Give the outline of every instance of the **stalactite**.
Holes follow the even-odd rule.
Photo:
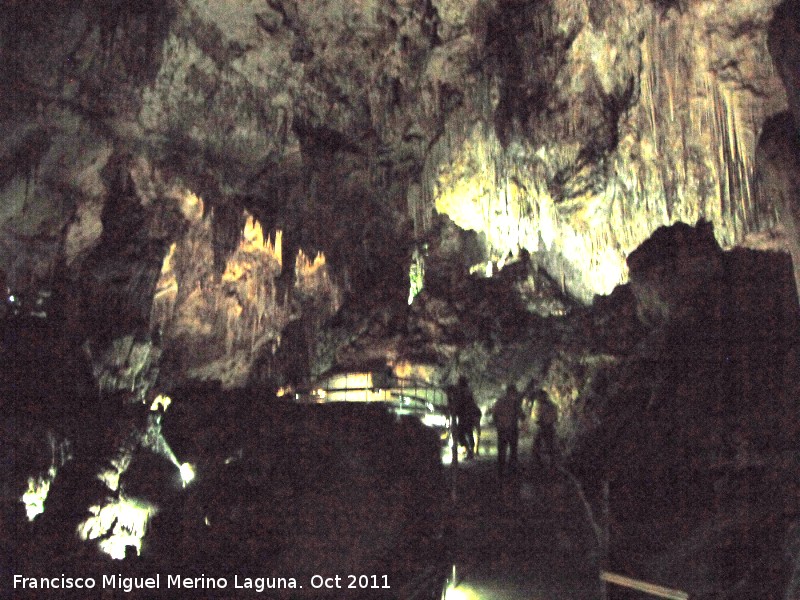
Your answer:
[[[282,272],[283,235],[281,230],[266,235],[259,221],[245,211],[235,218],[241,225],[236,237],[238,244],[228,253],[220,278],[214,277],[210,257],[214,255],[215,240],[212,233],[213,218],[196,220],[183,239],[172,246],[163,261],[161,275],[151,309],[152,330],[159,332],[162,344],[173,352],[188,351],[187,360],[194,361],[182,367],[188,371],[200,367],[206,355],[224,355],[234,361],[206,364],[202,369],[203,376],[210,376],[217,369],[236,369],[239,375],[226,373],[224,381],[232,384],[246,377],[251,364],[262,349],[276,345],[284,328],[292,317],[292,304],[286,294],[278,296],[275,282]],[[336,291],[328,276],[324,256],[319,255],[312,261],[308,260],[298,271],[311,283],[309,293],[336,297]],[[193,336],[199,336],[207,350],[185,345]],[[216,353],[211,349],[216,345],[220,350]]]
[[[716,76],[712,52],[694,42],[706,34],[690,12],[671,11],[663,14],[656,11],[644,23],[636,103],[619,115],[620,142],[608,159],[610,167],[604,188],[571,202],[553,201],[548,183],[563,165],[576,162],[571,149],[557,142],[527,149],[523,138],[513,155],[497,141],[492,125],[482,127],[456,113],[449,115],[443,135],[428,150],[421,179],[422,193],[408,202],[417,232],[420,205],[435,206],[462,227],[484,232],[489,251],[502,253],[516,244],[537,252],[542,239],[553,264],[563,261],[567,280],[582,272],[584,281],[567,281],[567,287],[607,292],[625,275],[625,257],[658,227],[679,220],[692,223],[703,217],[713,222],[718,240],[725,248],[742,242],[746,235],[775,221],[772,209],[754,196],[753,159],[758,123],[765,118],[763,99]],[[539,10],[531,21],[534,34],[555,44],[552,59],[558,69],[574,58],[556,49],[555,18],[546,10]],[[578,102],[569,104],[557,118],[560,135],[577,137],[592,124]],[[492,124],[491,77],[485,73],[472,101],[484,107]],[[517,179],[525,186],[511,185]]]

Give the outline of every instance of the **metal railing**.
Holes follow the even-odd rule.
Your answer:
[[[442,388],[419,380],[403,378],[392,378],[388,381],[382,382],[388,385],[372,385],[368,386],[360,385],[351,386],[347,385],[334,387],[322,386],[297,391],[302,394],[309,395],[322,391],[324,395],[319,397],[321,401],[344,401],[361,402],[382,401],[387,402],[405,398],[409,398],[430,404],[437,408],[442,409],[447,408],[447,396]]]

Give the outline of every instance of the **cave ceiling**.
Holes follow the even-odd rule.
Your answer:
[[[584,303],[627,280],[626,257],[661,224],[710,220],[720,245],[787,246],[775,203],[756,189],[756,149],[765,121],[789,109],[793,69],[774,65],[769,51],[791,46],[768,36],[778,0],[722,1],[572,0],[326,0],[12,1],[3,2],[0,180],[0,263],[10,289],[22,292],[51,285],[55,273],[63,273],[99,304],[120,308],[108,296],[122,297],[128,324],[154,324],[166,314],[217,311],[212,330],[225,315],[249,310],[231,286],[247,265],[230,263],[243,252],[245,228],[264,228],[256,245],[273,244],[266,269],[277,279],[326,260],[325,304],[334,312],[347,292],[407,295],[411,254],[434,235],[442,215],[480,236],[485,258],[501,264],[522,250],[572,297]],[[219,291],[240,300],[233,308],[190,297],[215,275]],[[264,300],[250,298],[254,323],[267,318]],[[177,309],[163,301],[175,277]],[[285,307],[276,322],[287,323],[296,307]],[[276,327],[261,345],[281,341]],[[285,259],[274,254],[279,230]],[[226,345],[239,343],[226,328]],[[189,255],[204,266],[190,269]]]

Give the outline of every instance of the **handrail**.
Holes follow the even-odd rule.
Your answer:
[[[440,408],[445,408],[447,401],[446,391],[442,387],[418,379],[393,377],[385,383],[389,385],[353,386],[348,385],[333,387],[320,386],[316,387],[303,387],[295,390],[299,393],[311,393],[316,389],[321,389],[330,394],[369,392],[382,392],[391,396],[404,395],[422,401],[428,400]],[[427,396],[426,392],[431,393],[432,399]]]
[[[665,587],[606,571],[602,571],[600,575],[600,579],[607,582],[639,591],[658,597],[673,600],[689,600],[689,595],[685,592]]]

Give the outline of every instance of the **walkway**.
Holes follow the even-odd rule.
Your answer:
[[[449,591],[446,600],[597,600],[601,597],[597,545],[590,523],[575,485],[564,475],[558,472],[544,473],[532,469],[530,457],[530,439],[523,439],[520,450],[521,468],[516,481],[498,485],[496,454],[492,432],[486,432],[481,455],[475,461],[460,462],[456,476],[456,499],[451,519],[457,587]]]

